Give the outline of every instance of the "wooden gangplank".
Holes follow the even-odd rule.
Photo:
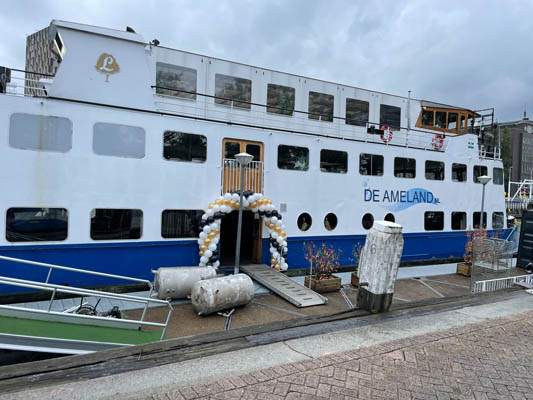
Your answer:
[[[264,264],[252,264],[240,266],[241,271],[245,273],[258,282],[297,307],[306,307],[327,304],[327,298],[319,294],[304,286],[297,283],[285,275]]]

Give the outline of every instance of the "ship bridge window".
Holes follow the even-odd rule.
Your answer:
[[[435,127],[445,129],[446,127],[446,119],[447,113],[443,111],[436,111],[435,123]]]
[[[481,212],[474,212],[473,215],[473,225],[474,229],[478,229],[480,228],[480,224]],[[483,212],[483,229],[486,229],[487,225],[487,213],[485,212]]]
[[[434,124],[434,111],[424,110],[422,112],[422,125],[429,126],[433,126]]]
[[[56,241],[62,241],[67,238],[68,230],[68,211],[63,208],[9,208],[6,214],[6,240],[10,242]]]
[[[452,181],[457,182],[465,182],[467,179],[467,167],[465,164],[461,164],[453,163],[452,166]]]
[[[272,113],[290,116],[292,117],[295,106],[295,88],[285,86],[272,84],[268,84],[267,89],[267,112]]]
[[[394,130],[399,130],[401,125],[401,108],[399,107],[384,104],[380,104],[380,125],[385,125],[390,127]]]
[[[323,149],[320,153],[320,169],[322,172],[345,173],[347,172],[348,162],[348,156],[347,152],[341,151],[329,150]]]
[[[503,170],[502,168],[493,168],[493,183],[497,185],[503,185],[504,181]]]
[[[156,93],[162,95],[173,96],[192,100],[196,100],[197,80],[197,72],[195,69],[158,62],[156,64]]]
[[[310,119],[319,120],[329,122],[333,122],[334,104],[334,96],[332,95],[310,91],[309,94],[308,117]]]
[[[452,212],[451,215],[451,226],[452,230],[464,230],[466,229],[467,221],[467,216],[466,212]]]
[[[361,175],[367,175],[382,176],[384,168],[384,156],[380,155],[361,153],[360,156],[360,161],[359,170]]]
[[[165,131],[163,137],[163,157],[168,160],[177,161],[194,162],[201,163],[206,161],[207,147],[207,140],[206,136],[174,131]]]
[[[14,148],[29,150],[61,152],[68,152],[72,147],[72,123],[69,119],[60,117],[39,115],[17,113],[10,116],[9,145]]]
[[[444,212],[438,211],[429,211],[424,213],[424,229],[428,231],[443,230],[444,228]]]
[[[444,162],[435,161],[427,160],[425,164],[425,178],[428,180],[444,180],[445,172],[445,166]]]
[[[201,218],[204,212],[203,210],[164,210],[162,213],[162,217],[161,234],[163,238],[195,238],[199,236],[200,230],[200,224]]]
[[[449,130],[457,130],[457,125],[458,113],[454,113],[450,112],[448,113],[447,128]]]
[[[504,227],[504,213],[502,212],[493,212],[492,215],[492,228],[495,229],[499,229]]]
[[[104,123],[95,123],[93,130],[93,150],[96,154],[110,156],[115,156],[133,158],[144,158],[145,154],[145,132],[144,128],[116,124]]]
[[[281,169],[291,170],[306,171],[309,169],[309,149],[304,147],[291,146],[285,145],[278,145],[278,168]]]
[[[345,123],[347,124],[359,126],[365,126],[369,120],[369,102],[348,98],[346,100],[346,116]]]
[[[394,161],[394,176],[402,178],[416,178],[416,160],[414,159],[408,158],[396,157]]]
[[[142,233],[143,217],[142,211],[137,209],[93,209],[91,212],[91,222],[90,235],[93,240],[110,240],[139,239]]]
[[[474,182],[476,183],[480,183],[478,179],[481,176],[487,175],[488,173],[488,168],[485,166],[475,165],[473,169],[474,178]]]
[[[220,74],[215,74],[215,104],[225,105],[248,110],[251,110],[251,100],[252,80],[241,78]]]

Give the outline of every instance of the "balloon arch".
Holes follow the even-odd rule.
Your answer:
[[[235,210],[239,210],[239,192],[228,192],[209,205],[208,210],[202,215],[200,227],[201,229],[198,241],[200,260],[199,265],[217,267],[221,264],[218,259],[218,245],[220,238],[220,226],[222,218],[227,214]],[[246,190],[243,194],[243,209],[247,209],[264,217],[265,224],[269,230],[269,236],[271,259],[271,266],[277,270],[286,270],[288,267],[286,260],[288,251],[287,244],[287,235],[285,231],[285,227],[282,222],[282,216],[274,207],[271,200],[259,193],[255,193]]]

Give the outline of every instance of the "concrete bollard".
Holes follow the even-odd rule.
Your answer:
[[[358,272],[359,278],[359,287],[357,301],[357,306],[373,313],[385,312],[389,310],[391,305],[394,292],[394,286],[403,249],[402,225],[386,221],[375,221],[374,225],[367,236],[364,248],[363,248],[359,264]]]

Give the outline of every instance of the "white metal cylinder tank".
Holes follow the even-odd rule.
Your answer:
[[[154,281],[154,288],[157,293],[159,299],[165,299],[169,298],[174,299],[187,298],[191,293],[192,288],[195,282],[205,279],[216,277],[216,269],[213,267],[162,267],[153,272],[155,276]]]
[[[250,276],[243,274],[237,274],[197,282],[193,285],[191,299],[194,310],[200,315],[207,315],[219,311],[231,308],[249,303],[254,298],[254,286]]]

